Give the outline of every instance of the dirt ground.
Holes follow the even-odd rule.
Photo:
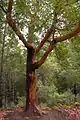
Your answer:
[[[0,114],[0,120],[80,120],[80,108],[74,108],[60,109],[53,109],[55,108],[50,109],[48,108],[49,109],[46,108],[41,110],[45,113],[41,115],[42,116],[38,115],[35,111],[34,113],[32,109],[31,108],[28,112],[24,112],[22,108],[18,108],[15,110],[9,111],[11,110],[7,111],[1,111]]]

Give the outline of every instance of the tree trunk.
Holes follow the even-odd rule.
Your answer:
[[[1,84],[2,84],[0,80],[0,108],[2,108],[2,88]]]
[[[34,49],[30,48],[28,49],[27,58],[27,63],[26,67],[27,65],[26,72],[26,106],[25,111],[27,111],[29,109],[30,105],[35,106],[36,100],[36,83],[35,70],[33,70],[33,57]]]
[[[74,102],[77,102],[77,85],[75,81],[74,86]]]
[[[6,30],[6,26],[7,24],[5,22],[4,32],[2,41],[2,45],[1,56],[1,60],[0,73],[0,107],[1,109],[3,105],[2,101],[3,97],[3,91],[4,93],[3,89],[3,85],[1,85],[6,83],[4,82],[3,84],[3,71],[4,59],[4,55],[5,43]]]

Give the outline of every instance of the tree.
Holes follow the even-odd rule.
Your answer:
[[[5,40],[6,32],[6,28],[7,24],[6,24],[4,15],[3,11],[0,10],[1,18],[0,19],[0,23],[1,31],[0,29],[1,43],[1,54],[0,61],[1,59],[0,66],[0,107],[2,107],[3,101],[2,103],[3,94],[5,94],[5,90],[4,91],[5,87],[4,88],[2,87],[5,86],[5,82],[3,86],[3,83],[4,79],[3,80],[4,76],[4,58],[5,44]],[[2,92],[3,90],[4,92],[4,93]],[[1,7],[1,3],[0,5]],[[3,23],[3,21],[4,21],[4,22]],[[5,101],[6,103],[6,100]]]
[[[2,95],[3,97],[2,92],[2,87],[3,75],[3,71],[4,73],[3,69],[4,59],[4,52],[5,44],[5,40],[6,28],[6,22],[5,25],[3,36],[2,46],[1,57],[1,61],[0,74],[0,82],[1,80],[0,89],[0,105],[2,108]]]
[[[57,43],[67,40],[77,35],[80,31],[80,21],[78,15],[77,16],[76,21],[75,19],[73,23],[73,18],[71,18],[68,11],[67,12],[66,6],[68,7],[71,12],[73,8],[75,12],[80,11],[77,9],[76,11],[74,0],[73,1],[68,3],[69,4],[64,4],[64,2],[63,0],[59,1],[54,1],[56,0],[51,1],[45,0],[47,1],[35,1],[37,0],[30,1],[22,0],[24,1],[16,0],[13,2],[13,0],[9,0],[8,7],[6,14],[6,16],[7,22],[22,42],[27,49],[27,53],[26,78],[26,109],[24,110],[28,110],[30,106],[30,105],[37,109],[39,112],[39,110],[36,105],[36,77],[35,70],[39,68],[45,61],[48,56],[53,49],[55,49]],[[15,19],[18,17],[18,14],[21,18],[23,13],[23,18],[20,20],[24,20],[22,19],[26,18],[27,25],[25,25],[28,30],[27,35],[28,33],[27,40],[19,29],[20,26],[22,30],[23,28],[24,27],[19,25],[20,21]],[[42,40],[38,40],[36,33],[40,36],[42,34]],[[41,57],[37,58],[40,51],[43,51]],[[13,4],[14,3],[14,8],[12,8]],[[74,27],[77,22],[77,24],[75,28]],[[70,28],[71,27],[71,33],[69,28]],[[71,8],[70,6],[71,4]],[[43,15],[42,13],[43,11]],[[68,18],[70,17],[70,19]],[[18,28],[18,24],[19,26]],[[68,25],[72,25],[70,26]],[[43,34],[41,33],[43,32]],[[3,7],[2,8],[3,10]]]

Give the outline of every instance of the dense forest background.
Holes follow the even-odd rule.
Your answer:
[[[76,102],[80,105],[80,34],[77,35],[77,36],[63,42],[57,44],[55,50],[51,52],[47,58],[46,62],[37,70],[36,69],[37,77],[37,104],[41,106],[51,106],[59,104],[64,104],[68,105],[72,104]],[[18,40],[18,38],[13,31],[8,25],[6,22],[6,17],[5,13],[7,8],[7,1],[2,1],[0,0],[0,89],[0,95],[2,95],[3,101],[3,107],[9,108],[10,107],[15,107],[16,105],[23,106],[25,105],[25,92],[26,88],[25,84],[26,70],[26,59],[27,51],[23,44]],[[72,30],[78,21],[78,20],[80,13],[80,7],[72,0],[71,6],[67,6],[67,9],[64,5],[62,11],[58,12],[60,8],[60,2],[56,9],[58,13],[57,13],[59,17],[58,21],[59,21],[56,26],[57,31],[57,35],[68,33],[67,32]],[[34,17],[34,15],[31,11],[35,8],[30,7],[33,6],[37,6],[34,2],[31,5],[28,1],[26,8],[24,1],[23,2],[19,2],[19,0],[17,0],[17,1],[14,5],[14,10],[15,8],[14,15],[16,15],[12,17],[16,18],[17,23],[23,32],[24,36],[27,38],[28,36],[27,31],[28,31],[27,27],[27,23],[28,22],[28,23],[32,22],[28,19],[30,19],[30,17]],[[39,42],[38,39],[40,40],[41,37],[43,37],[42,30],[44,34],[44,30],[48,28],[50,24],[48,20],[46,19],[52,17],[53,14],[50,11],[51,8],[52,10],[52,6],[56,6],[56,1],[54,5],[50,0],[51,3],[48,9],[47,5],[48,6],[47,2],[46,3],[42,0],[42,6],[38,9],[43,10],[38,12],[43,12],[45,13],[41,15],[41,20],[39,20],[36,24],[37,27],[34,32],[36,32],[38,28],[38,33],[35,33],[33,37],[34,37],[35,43]],[[47,47],[46,43],[44,47],[41,51],[38,56],[38,59],[43,55],[44,51]],[[41,8],[43,7],[44,3],[47,10],[43,9]],[[46,15],[48,11],[48,16],[44,16]],[[61,23],[63,26],[63,28],[61,28]],[[26,15],[27,13],[27,22],[26,19]],[[37,16],[36,20],[37,20],[39,16]],[[42,25],[43,29],[40,29]],[[23,6],[20,5],[23,4]],[[48,25],[46,24],[49,23]]]

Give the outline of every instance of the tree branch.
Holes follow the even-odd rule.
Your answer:
[[[56,46],[55,44],[51,44],[51,46],[50,44],[47,50],[44,54],[39,61],[34,64],[34,69],[38,69],[45,61],[49,54]]]
[[[23,43],[24,44],[26,48],[30,48],[34,46],[26,41],[26,40],[16,25],[16,21],[12,19],[11,12],[12,14],[12,10],[13,0],[9,0],[8,8],[6,18],[7,18],[7,22],[9,25],[13,30],[13,32],[14,30],[16,34]]]
[[[8,13],[7,12],[1,4],[0,7],[3,11],[4,13]]]
[[[77,35],[80,31],[80,20],[76,27],[73,31],[65,35],[55,38],[56,42],[61,42],[65,40],[69,39]]]
[[[37,47],[34,54],[37,55],[37,54],[40,50],[41,48],[48,39],[52,33],[53,32],[55,32],[55,30],[53,30],[52,26],[47,32],[45,36],[41,41],[40,43]]]
[[[45,61],[50,52],[57,46],[54,44],[54,40],[55,40],[56,44],[57,42],[61,42],[75,36],[80,32],[80,20],[76,28],[71,32],[63,36],[55,38],[55,39],[53,39],[52,44],[50,44],[47,50],[44,54],[39,61],[34,64],[34,68],[36,69],[40,67]]]

